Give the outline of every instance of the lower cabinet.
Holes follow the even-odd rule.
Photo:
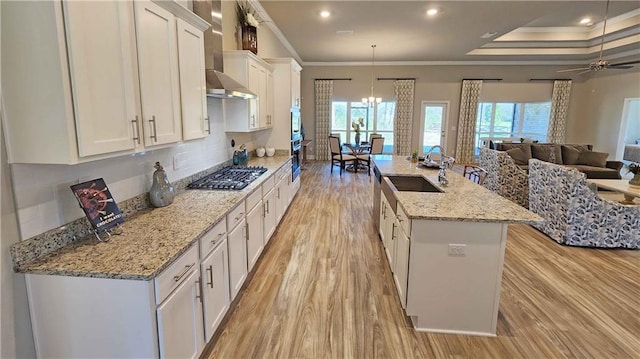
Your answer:
[[[247,237],[246,222],[243,218],[236,227],[230,231],[228,237],[229,259],[229,269],[230,295],[231,301],[235,298],[242,286],[247,276],[248,271],[247,262]]]
[[[263,205],[265,206],[264,219],[265,244],[269,241],[271,237],[275,230],[277,223],[277,212],[276,208],[277,204],[277,190],[274,186],[268,193],[264,195],[263,200]]]
[[[409,252],[410,244],[409,237],[402,228],[400,223],[397,218],[395,221],[395,235],[394,239],[395,251],[395,258],[393,268],[393,276],[397,291],[403,308],[406,308],[407,286],[409,263]]]
[[[249,272],[253,268],[263,250],[265,241],[264,240],[264,220],[263,222],[265,208],[261,199],[248,213],[246,218],[248,230],[247,243],[247,248],[248,270]]]
[[[229,287],[228,250],[226,236],[218,245],[216,249],[203,259],[201,265],[202,287],[204,318],[205,341],[209,341],[229,308],[230,302]]]
[[[162,358],[198,358],[204,346],[204,338],[202,320],[202,294],[200,286],[200,270],[195,266],[183,280],[179,287],[172,292],[157,309],[157,315],[160,356]]]
[[[381,197],[380,232],[388,262],[389,262],[392,272],[394,268],[395,252],[395,247],[394,243],[396,234],[396,224],[395,215],[389,203],[384,195]]]

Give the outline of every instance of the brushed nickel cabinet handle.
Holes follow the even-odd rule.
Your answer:
[[[202,291],[203,291],[201,278],[199,277],[196,281],[197,288],[196,289],[196,299],[200,299],[199,300],[202,304]]]
[[[156,122],[155,115],[153,115],[151,120],[148,121],[151,123],[152,123],[152,135],[149,137],[155,142],[157,142],[157,135]]]
[[[209,274],[209,282],[205,283],[211,287],[209,288],[213,288],[213,276],[212,265],[210,265],[206,270]]]
[[[209,134],[211,134],[211,129],[210,120],[208,116],[204,118],[207,123],[207,129],[205,131]]]
[[[141,140],[140,139],[138,125],[138,115],[136,115],[134,120],[131,121],[133,125],[134,131],[134,135],[133,140],[137,142],[139,145]]]
[[[186,265],[184,269],[178,274],[174,276],[174,280],[175,282],[179,282],[184,276],[195,264],[195,262],[189,265]]]

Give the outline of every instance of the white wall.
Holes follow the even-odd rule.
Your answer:
[[[552,88],[552,81],[528,81],[532,79],[544,79],[567,78],[566,73],[561,75],[555,72],[562,67],[554,66],[394,66],[376,65],[374,69],[370,66],[303,66],[302,77],[302,119],[309,138],[315,138],[314,88],[314,78],[351,78],[351,81],[334,81],[334,99],[341,100],[359,101],[364,96],[370,93],[371,75],[373,70],[376,77],[402,78],[409,77],[416,77],[414,105],[414,122],[412,140],[412,148],[419,148],[421,101],[450,101],[446,153],[455,156],[455,147],[457,139],[457,127],[461,86],[461,81],[467,78],[502,79],[502,81],[484,81],[481,100],[492,101],[538,101],[551,100]],[[608,71],[604,77],[575,76],[568,116],[567,141],[579,143],[592,143],[599,150],[615,153],[615,146],[617,139],[623,99],[627,97],[638,97],[640,68],[621,72]],[[384,99],[394,99],[394,94],[392,81],[374,81],[375,95]],[[309,153],[315,155],[315,141],[309,148]],[[604,95],[593,99],[592,90]]]

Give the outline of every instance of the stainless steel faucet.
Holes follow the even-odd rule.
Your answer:
[[[445,151],[443,147],[439,145],[438,145],[431,147],[429,151],[426,156],[429,160],[433,151],[437,148],[440,150],[440,160],[438,176],[438,181],[440,185],[444,186],[448,185],[448,180],[446,177],[446,167],[447,167]]]

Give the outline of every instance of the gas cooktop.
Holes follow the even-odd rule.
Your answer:
[[[267,168],[258,166],[228,166],[220,169],[204,177],[193,182],[186,187],[192,189],[217,190],[240,190],[244,188],[265,172],[267,171]]]

